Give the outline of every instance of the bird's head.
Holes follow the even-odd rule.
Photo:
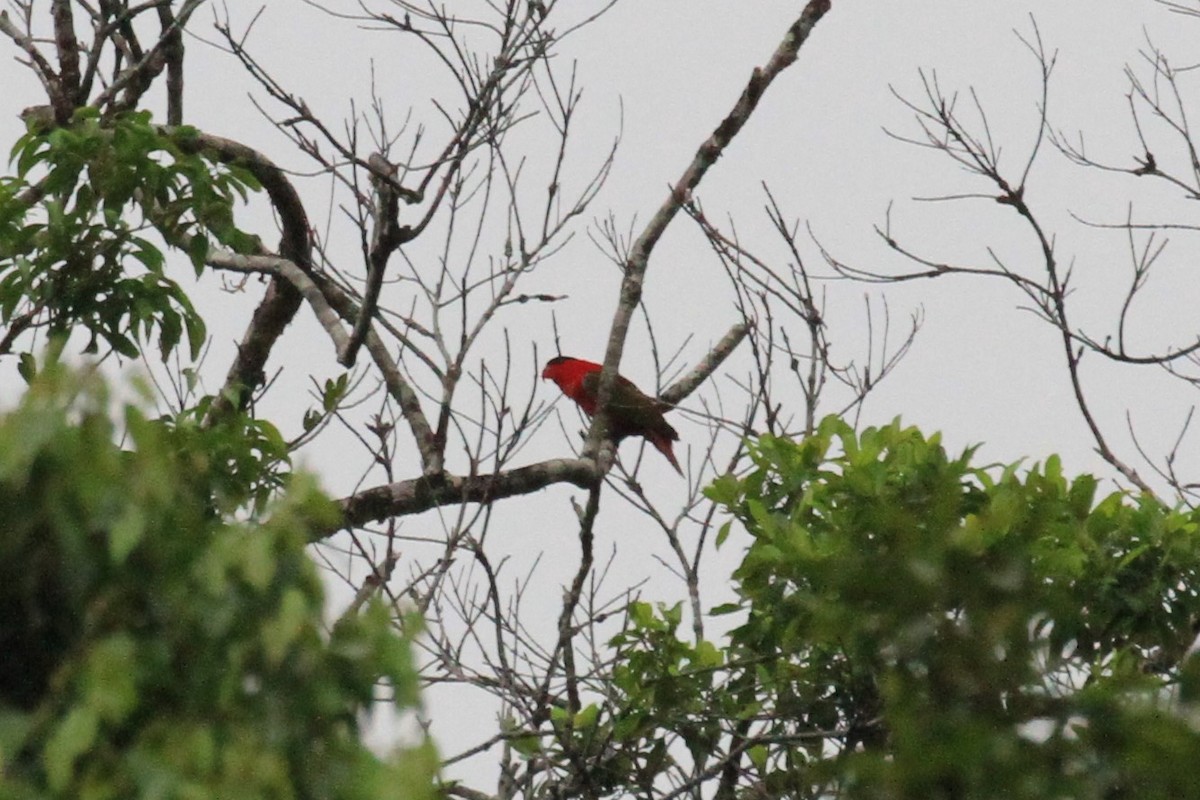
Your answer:
[[[541,374],[541,378],[555,380],[560,376],[568,363],[575,359],[565,356],[557,356],[547,362]]]

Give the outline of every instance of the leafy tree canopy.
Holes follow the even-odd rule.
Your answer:
[[[399,710],[416,703],[416,674],[407,642],[396,633],[389,608],[376,603],[325,630],[323,585],[305,547],[310,530],[337,512],[306,478],[294,475],[262,512],[228,513],[250,499],[268,468],[238,416],[208,428],[189,421],[148,419],[132,405],[121,410],[121,447],[108,395],[97,378],[74,375],[51,360],[25,393],[18,408],[0,418],[0,774],[5,798],[258,798],[419,798],[428,795],[435,760],[427,744],[386,759],[371,753],[359,738],[362,715],[376,700],[378,682],[385,682]]]
[[[1194,706],[1200,664],[1184,657],[1200,617],[1198,512],[1168,509],[1154,500],[1115,493],[1097,500],[1095,478],[1066,479],[1056,456],[1033,468],[971,466],[972,450],[951,458],[937,439],[896,423],[855,433],[844,421],[830,417],[804,442],[764,437],[753,443],[753,472],[720,480],[708,492],[734,518],[719,537],[730,542],[735,523],[749,531],[750,543],[734,576],[737,600],[716,610],[737,620],[724,643],[690,642],[677,635],[681,609],[634,604],[617,645],[616,697],[574,721],[574,734],[609,767],[600,775],[629,790],[643,789],[685,752],[703,764],[714,750],[725,752],[721,768],[692,780],[720,777],[719,796],[750,791],[764,797],[1047,798],[1195,796],[1194,756],[1200,749]]]

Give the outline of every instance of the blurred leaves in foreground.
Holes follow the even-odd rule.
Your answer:
[[[325,629],[322,582],[305,549],[310,527],[336,518],[336,509],[305,476],[279,477],[281,489],[270,503],[258,503],[254,488],[273,465],[235,420],[207,427],[150,419],[128,405],[114,424],[111,400],[99,378],[71,372],[52,362],[37,375],[16,409],[0,417],[0,798],[428,798],[437,760],[428,742],[381,759],[362,744],[360,726],[382,690],[400,712],[417,704],[417,676],[407,640],[396,633],[390,609],[375,603]]]

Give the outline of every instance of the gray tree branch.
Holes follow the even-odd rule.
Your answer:
[[[752,115],[766,89],[782,71],[796,61],[800,49],[817,23],[830,9],[830,0],[810,0],[799,17],[790,27],[765,67],[755,69],[733,109],[701,146],[663,203],[634,243],[625,265],[618,305],[610,331],[598,393],[598,405],[584,452],[585,457],[592,455],[607,434],[606,405],[611,394],[633,313],[640,301],[650,254],[667,227],[690,197],[692,192]]]

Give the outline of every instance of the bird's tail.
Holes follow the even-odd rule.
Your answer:
[[[646,437],[657,450],[664,455],[679,474],[683,477],[683,471],[673,452],[673,442],[664,435],[656,433],[652,433]]]

